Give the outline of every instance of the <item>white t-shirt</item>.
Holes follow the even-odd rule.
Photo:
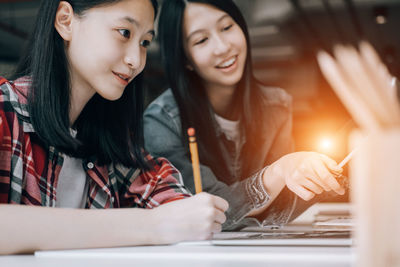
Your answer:
[[[237,152],[238,148],[240,141],[240,122],[239,120],[235,121],[229,120],[222,117],[216,114],[214,114],[216,120],[222,131],[225,135],[228,140],[234,142],[236,150]]]
[[[84,208],[86,203],[88,188],[88,181],[86,178],[86,174],[83,168],[82,161],[81,159],[74,158],[64,155],[64,161],[59,175],[57,187],[56,202],[56,207],[71,208]]]

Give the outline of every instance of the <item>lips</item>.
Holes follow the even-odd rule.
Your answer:
[[[129,83],[132,78],[132,76],[126,74],[114,72],[114,71],[112,72],[117,79],[118,80],[123,84],[126,85]]]

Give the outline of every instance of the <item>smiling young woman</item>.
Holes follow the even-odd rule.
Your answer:
[[[225,220],[224,212],[228,207],[227,202],[219,197],[204,193],[189,198],[190,194],[180,183],[180,173],[166,160],[153,158],[143,150],[142,114],[143,110],[141,74],[146,62],[146,49],[154,34],[153,25],[157,7],[155,0],[70,0],[66,1],[42,0],[35,27],[27,52],[17,71],[15,79],[10,81],[0,77],[0,217],[0,254],[31,252],[35,250],[121,246],[145,244],[165,244],[188,240],[209,238],[213,233],[221,231],[221,225]]]
[[[342,171],[333,160],[321,154],[310,152],[301,152],[293,153],[291,102],[291,98],[283,89],[264,86],[256,80],[253,75],[249,36],[245,21],[237,6],[230,0],[170,0],[163,3],[160,16],[158,30],[163,60],[170,88],[149,105],[144,115],[145,146],[152,154],[168,158],[182,173],[185,185],[194,193],[194,186],[186,133],[189,126],[196,129],[204,191],[220,196],[228,201],[230,205],[224,229],[238,228],[251,221],[250,216],[263,220],[268,224],[280,224],[288,222],[318,199],[315,195],[327,196],[326,191],[334,191],[339,194],[343,194],[344,190],[335,178],[335,174]]]

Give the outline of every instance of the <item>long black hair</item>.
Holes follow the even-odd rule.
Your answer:
[[[143,107],[142,74],[138,75],[126,88],[121,98],[115,101],[109,101],[96,94],[88,102],[74,124],[77,131],[76,139],[71,135],[69,114],[70,104],[70,77],[67,58],[63,40],[54,27],[55,17],[60,1],[52,0],[42,0],[40,6],[34,29],[25,53],[13,77],[30,76],[32,80],[32,84],[28,94],[28,106],[32,124],[37,135],[46,146],[51,146],[68,155],[81,158],[95,157],[100,165],[110,164],[111,162],[120,163],[126,166],[149,169],[142,155],[143,140],[143,130],[142,121]],[[94,7],[112,4],[122,0],[65,0],[72,5],[75,14],[82,15],[88,10]],[[150,0],[154,8],[155,18],[157,10],[156,0]]]
[[[245,160],[251,158],[250,154],[257,146],[257,141],[261,140],[255,136],[260,136],[255,120],[261,116],[262,99],[261,90],[253,75],[249,33],[245,20],[239,9],[232,0],[165,0],[162,5],[159,19],[158,34],[160,42],[161,53],[169,84],[171,88],[180,111],[182,134],[182,142],[187,145],[186,129],[195,126],[199,149],[200,159],[203,164],[210,166],[214,173],[222,180],[230,173],[223,158],[215,127],[211,105],[200,78],[195,71],[188,70],[186,66],[189,61],[185,54],[183,44],[183,19],[185,8],[188,3],[201,3],[211,5],[227,13],[238,24],[245,36],[247,45],[247,54],[244,72],[235,92],[234,100],[237,107],[241,109],[241,123],[248,138],[243,151]],[[242,172],[247,175],[251,170],[246,170]],[[242,164],[245,169],[248,164]]]

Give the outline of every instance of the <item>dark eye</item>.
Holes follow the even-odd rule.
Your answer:
[[[144,40],[142,41],[141,41],[140,45],[144,47],[145,48],[149,47],[151,43],[151,41],[149,40]]]
[[[129,39],[131,35],[130,31],[126,29],[120,29],[118,30],[121,35],[125,38]]]
[[[227,31],[232,28],[233,24],[232,24],[228,26],[223,28],[223,31]]]
[[[208,39],[209,38],[204,38],[196,42],[195,43],[194,45],[198,45],[203,43],[207,41]]]

